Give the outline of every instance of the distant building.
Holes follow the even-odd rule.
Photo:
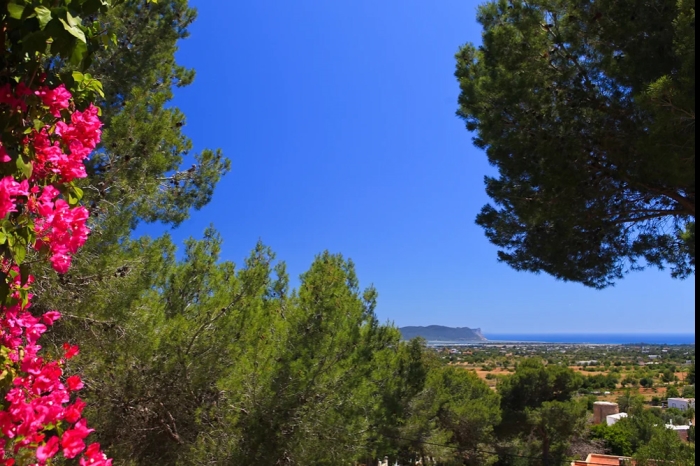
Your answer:
[[[647,356],[649,357],[647,358],[652,359],[656,359],[660,356],[658,355],[652,354]]]
[[[674,430],[678,435],[680,439],[684,441],[688,441],[688,435],[690,426],[688,425],[679,425],[667,424],[665,427],[669,429]]]
[[[695,409],[695,398],[668,398],[667,400],[668,404],[668,408],[675,408],[679,409],[683,411],[689,408]]]
[[[601,466],[605,465],[614,466],[633,464],[631,461],[631,458],[622,456],[607,455],[599,454],[589,454],[585,461],[580,460],[571,462],[571,466],[586,466],[590,465]]]
[[[576,365],[582,366],[580,365],[594,365],[598,364],[598,361],[596,360],[586,360],[582,361],[578,361],[577,360]]]
[[[593,424],[600,424],[606,422],[607,416],[619,413],[619,407],[617,403],[600,401],[596,401],[593,405],[593,411],[594,415]]]
[[[620,413],[619,413],[608,415],[606,417],[606,422],[608,426],[614,425],[616,423],[622,419],[628,417],[628,414],[624,412]]]

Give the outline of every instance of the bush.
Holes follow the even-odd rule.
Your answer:
[[[654,386],[654,382],[652,377],[642,377],[644,378],[640,379],[639,384],[643,387],[647,388],[651,388]]]
[[[680,394],[678,390],[675,386],[669,386],[666,391],[666,398],[677,398],[681,395]]]
[[[587,410],[589,411],[593,411],[593,407],[598,398],[594,395],[587,395],[586,398]]]
[[[693,385],[687,385],[682,388],[682,396],[685,398],[695,398],[695,386]]]

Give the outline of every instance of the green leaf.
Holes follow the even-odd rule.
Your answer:
[[[66,12],[68,24],[72,27],[79,27],[82,23],[81,19],[79,17],[75,17],[70,14],[70,12]]]
[[[8,3],[7,8],[8,12],[12,18],[17,19],[21,19],[24,11],[25,7],[24,5],[19,5],[13,2],[9,2],[11,3]]]
[[[85,57],[87,53],[87,46],[85,42],[77,41],[72,51],[70,58],[70,62],[75,66],[79,66]]]
[[[33,123],[34,129],[38,131],[44,127],[45,125],[45,124],[42,120],[36,119],[32,121],[34,122]]]
[[[84,79],[84,74],[78,71],[73,71],[72,74],[72,76],[75,82],[77,83],[81,83]]]
[[[76,186],[73,187],[73,192],[77,199],[80,200],[81,200],[84,194],[83,190],[80,188]]]
[[[73,186],[71,190],[70,190],[66,193],[68,200],[69,205],[75,205],[82,199],[83,195],[83,191],[80,187]]]
[[[92,80],[89,87],[92,90],[98,94],[103,98],[104,98],[104,94],[102,85],[100,81],[95,79],[96,80]]]
[[[47,7],[39,6],[35,8],[36,14],[40,24],[40,28],[43,30],[47,24],[51,21],[52,17],[51,12]]]
[[[79,43],[86,44],[86,39],[84,33],[79,26],[70,25],[68,22],[61,18],[58,19],[63,25],[64,29],[79,40]],[[82,56],[81,59],[82,61]]]
[[[25,177],[26,178],[30,178],[32,174],[33,168],[33,164],[30,162],[25,162],[22,156],[18,156],[16,163],[17,167]]]
[[[27,251],[26,244],[22,241],[18,241],[12,249],[12,256],[14,261],[17,265],[21,265],[24,260],[26,256]]]
[[[5,243],[7,239],[7,235],[4,231],[0,231],[0,245],[5,244]]]

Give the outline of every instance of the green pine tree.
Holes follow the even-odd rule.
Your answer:
[[[670,268],[673,277],[685,278],[695,271],[695,13],[693,0],[605,1],[534,0],[493,0],[479,7],[478,20],[483,26],[483,46],[464,45],[457,55],[457,77],[461,86],[458,114],[475,133],[474,144],[486,151],[490,163],[498,168],[499,177],[486,177],[486,191],[494,202],[484,207],[477,219],[490,241],[500,248],[498,258],[518,270],[549,273],[557,278],[601,289],[646,264]]]

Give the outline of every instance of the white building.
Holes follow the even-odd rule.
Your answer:
[[[690,425],[679,425],[667,424],[665,427],[668,429],[674,430],[682,441],[688,441],[689,432],[690,428]]]
[[[667,403],[668,401],[668,408],[676,408],[682,410],[686,410],[689,408],[695,409],[695,398],[668,398]]]
[[[614,425],[616,423],[622,419],[628,417],[628,414],[624,412],[620,413],[613,414],[606,416],[606,422],[608,426]]]

